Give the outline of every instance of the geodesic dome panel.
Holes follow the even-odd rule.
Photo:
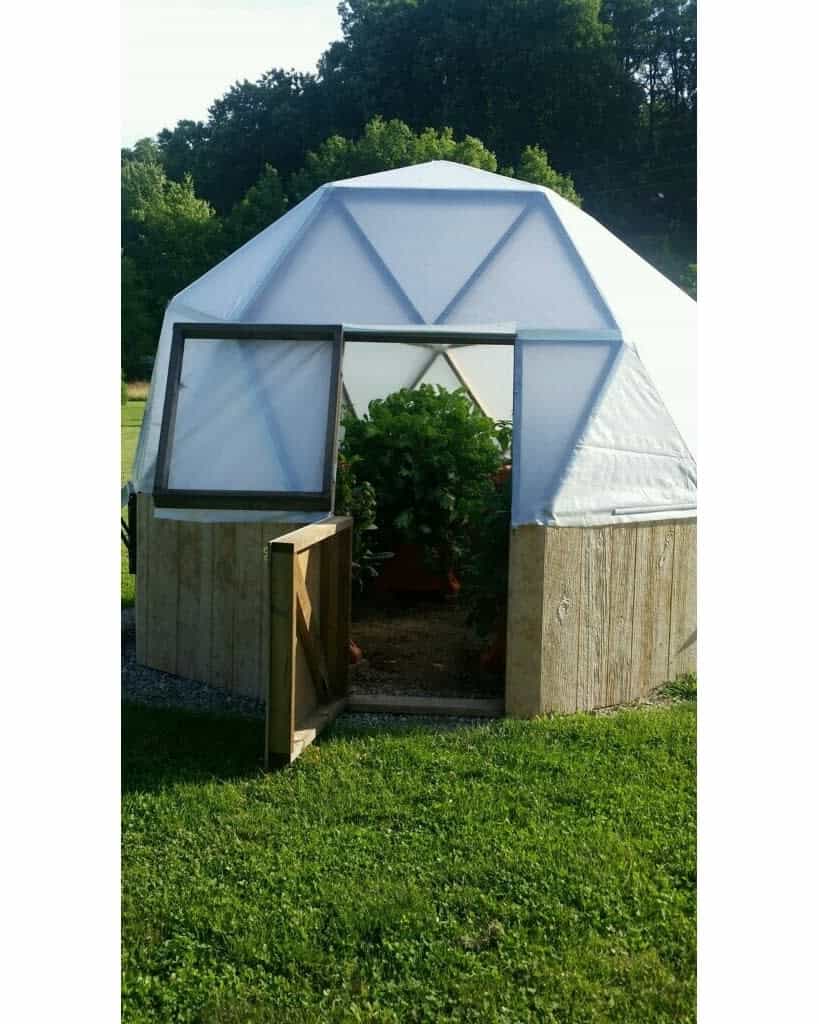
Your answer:
[[[252,322],[303,323],[307,308],[312,322],[412,324],[482,324],[513,320],[522,327],[612,328],[615,323],[544,195],[538,191],[500,192],[361,189],[338,186],[324,191],[283,258],[276,262],[240,314]]]
[[[366,414],[369,402],[375,398],[381,399],[400,389],[413,387],[423,373],[429,361],[429,351],[424,346],[385,341],[381,342],[347,342],[344,355],[343,376],[345,389],[356,415],[360,417]]]
[[[263,290],[243,314],[254,322],[303,323],[307,309],[312,323],[369,322],[400,324],[417,322],[415,311],[400,288],[395,286],[378,255],[352,223],[337,201],[330,195],[323,198],[320,213],[306,227],[286,259],[275,268]]]
[[[626,342],[637,351],[648,375],[691,453],[696,456],[697,412],[696,408],[697,362],[696,342],[697,308],[693,300],[598,222],[558,195],[551,194],[550,202],[621,331]]]
[[[449,357],[457,367],[461,379],[465,381],[471,394],[480,408],[495,420],[513,420],[513,375],[514,351],[511,345],[489,345],[476,346],[458,345],[448,348]]]
[[[612,332],[611,339],[554,339],[545,332],[522,332],[516,343],[514,471],[512,525],[531,523],[579,526],[632,521],[644,518],[676,518],[688,516],[696,509],[696,465],[635,351]]]

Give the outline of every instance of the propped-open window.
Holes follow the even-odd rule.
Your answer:
[[[334,473],[338,433],[343,333],[341,327],[182,323],[174,327],[154,489],[155,505],[171,507],[331,511],[333,506]]]

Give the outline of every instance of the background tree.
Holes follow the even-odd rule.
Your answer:
[[[304,167],[290,177],[289,190],[292,202],[299,201],[325,182],[436,160],[450,160],[492,171],[497,170],[497,160],[479,139],[468,137],[457,141],[451,128],[436,130],[430,128],[415,134],[406,123],[396,119],[387,122],[379,116],[374,118],[367,124],[361,137],[354,140],[333,136],[323,142],[317,149],[306,154]]]
[[[523,150],[515,176],[522,180],[547,187],[558,193],[577,205],[581,205],[581,199],[575,190],[572,178],[567,175],[561,175],[550,165],[547,154],[538,146],[527,146]]]
[[[122,273],[123,303],[123,345],[125,368],[129,377],[145,375],[144,357],[155,350],[158,332],[165,306],[171,297],[210,267],[220,250],[222,226],[208,203],[196,196],[192,179],[188,175],[181,183],[168,180],[162,167],[151,159],[146,162],[128,159],[122,164],[122,189],[123,211],[122,231],[124,255]]]
[[[243,199],[234,206],[224,223],[223,245],[227,253],[233,251],[279,218],[287,210],[288,202],[277,170],[267,164],[259,179],[247,192]]]

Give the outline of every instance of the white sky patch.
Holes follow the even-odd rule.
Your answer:
[[[128,147],[141,137],[153,136],[163,128],[171,128],[181,119],[206,120],[208,107],[236,81],[254,80],[275,66],[312,72],[326,45],[341,36],[336,0],[122,0],[122,113],[121,142]]]

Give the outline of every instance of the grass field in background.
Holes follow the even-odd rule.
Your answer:
[[[128,399],[130,400],[143,401],[147,400],[150,385],[150,381],[131,381],[126,384]]]
[[[130,400],[122,407],[121,420],[121,483],[124,484],[130,477],[141,424],[145,408],[145,400]],[[121,549],[121,602],[123,607],[133,606],[134,601],[134,577],[128,574],[128,554],[123,543]],[[123,517],[127,519],[127,510],[122,509]]]
[[[363,726],[343,717],[288,771],[265,776],[260,770],[262,723],[132,707],[125,714],[123,825],[123,1021],[255,1024],[470,1022],[474,1024],[581,1024],[682,1024],[695,1021],[695,702],[689,699],[668,707],[523,722],[508,720],[444,730],[416,725]]]

